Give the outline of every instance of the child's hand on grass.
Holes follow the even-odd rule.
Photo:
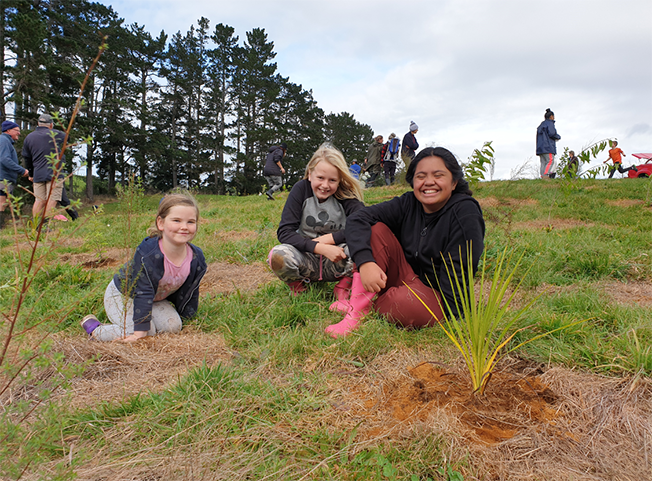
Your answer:
[[[147,336],[148,335],[147,331],[135,331],[134,333],[128,336],[121,340],[121,342],[128,343],[132,343],[137,341]]]

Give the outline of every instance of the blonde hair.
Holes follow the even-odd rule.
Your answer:
[[[162,198],[159,204],[154,226],[149,228],[147,231],[148,237],[157,237],[160,239],[162,236],[162,231],[158,230],[157,221],[160,218],[164,220],[169,214],[171,209],[176,206],[186,206],[195,208],[198,223],[199,219],[199,207],[194,197],[190,193],[184,192],[182,193],[177,193],[169,194]]]
[[[363,200],[363,194],[359,182],[352,176],[342,153],[334,146],[331,143],[327,142],[321,145],[313,155],[306,167],[305,172],[304,179],[308,179],[309,175],[315,168],[319,162],[323,161],[327,162],[338,170],[340,179],[337,191],[334,195],[337,199],[357,199],[362,202]]]

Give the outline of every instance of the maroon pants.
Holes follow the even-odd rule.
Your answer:
[[[377,312],[385,316],[387,320],[401,326],[409,328],[418,328],[435,325],[437,321],[443,319],[441,295],[431,287],[425,285],[415,273],[405,257],[402,246],[389,228],[384,223],[378,223],[372,226],[371,246],[375,261],[388,277],[385,289],[381,290],[374,302],[374,306]],[[409,286],[427,305],[437,318],[435,319],[424,305],[410,290],[405,284]]]

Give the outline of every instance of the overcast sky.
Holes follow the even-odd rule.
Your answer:
[[[448,148],[464,161],[486,141],[493,141],[496,159],[495,178],[509,178],[512,169],[535,157],[535,133],[547,107],[554,111],[559,135],[558,154],[567,146],[577,152],[590,143],[609,137],[617,138],[626,155],[625,166],[633,160],[631,153],[652,152],[652,0],[639,0],[253,0],[225,1],[213,0],[102,0],[124,18],[126,24],[138,23],[155,36],[162,30],[170,35],[180,31],[183,35],[203,16],[209,19],[211,32],[217,23],[231,25],[242,42],[249,29],[264,28],[277,53],[278,73],[312,91],[315,99],[326,113],[347,111],[385,137],[392,131],[401,137],[407,132],[411,119],[419,125],[418,140],[421,146],[440,145]]]

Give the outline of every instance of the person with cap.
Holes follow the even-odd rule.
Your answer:
[[[402,152],[403,156],[407,156],[411,160],[415,159],[416,151],[419,146],[415,136],[419,128],[417,124],[413,121],[411,121],[408,134],[407,132],[403,139],[403,143]]]
[[[64,158],[61,151],[66,136],[64,132],[53,128],[54,124],[52,117],[46,113],[39,115],[37,128],[27,136],[23,144],[22,155],[34,186],[35,201],[32,210],[34,217],[41,214],[44,220],[48,214],[62,199],[64,177],[60,170]],[[55,167],[58,174],[56,181],[52,183],[53,169],[51,158],[54,153],[58,159]]]
[[[370,175],[366,182],[366,187],[368,188],[373,186],[377,177],[382,170],[382,158],[381,154],[383,147],[383,136],[378,134],[370,145],[364,162],[365,164],[365,171],[369,173]]]
[[[265,162],[263,174],[269,185],[269,189],[266,193],[268,200],[274,200],[273,193],[279,191],[283,185],[282,176],[285,172],[285,170],[281,162],[287,151],[287,144],[284,142],[279,145],[270,147]]]
[[[555,160],[556,152],[556,142],[561,139],[560,135],[556,132],[554,114],[548,107],[544,115],[544,120],[537,129],[536,144],[536,153],[540,158],[540,174],[542,179],[553,179],[556,175],[556,164]]]
[[[2,133],[0,136],[0,228],[2,228],[5,218],[5,214],[6,202],[8,195],[12,194],[17,182],[18,175],[27,176],[30,172],[19,164],[14,144],[19,137],[20,133],[20,129],[19,125],[12,121],[6,120],[1,124]]]

